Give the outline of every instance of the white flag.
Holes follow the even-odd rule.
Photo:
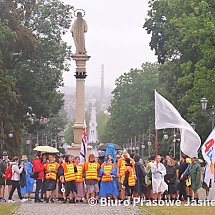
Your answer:
[[[83,133],[82,136],[81,148],[80,153],[80,163],[84,164],[82,163],[86,162],[87,150],[87,138],[86,127],[86,123],[84,119]]]
[[[204,179],[204,181],[209,187],[210,179],[213,184],[215,175],[214,177],[215,154],[215,127],[213,130],[206,140],[202,146],[202,154],[205,161],[207,162]]]
[[[185,120],[184,120],[174,106],[167,100],[155,91],[155,128],[157,129],[174,128],[178,128],[180,129],[181,137],[181,142],[180,147],[182,152],[188,156],[191,157],[197,157],[198,155],[198,150],[201,144],[201,140],[199,136],[194,130],[190,124]]]

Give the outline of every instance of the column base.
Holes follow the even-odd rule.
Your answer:
[[[81,145],[83,133],[83,129],[84,125],[83,123],[75,123],[73,127],[74,137],[74,145]]]
[[[74,145],[67,148],[67,154],[75,156],[79,156],[78,157],[80,156],[81,144],[74,144]]]

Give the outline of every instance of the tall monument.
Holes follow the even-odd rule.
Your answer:
[[[85,33],[87,32],[88,28],[87,24],[83,17],[85,13],[79,11],[76,15],[77,18],[74,22],[72,26],[71,31],[75,46],[76,50],[75,54],[72,57],[75,62],[76,66],[75,76],[76,78],[76,100],[75,113],[74,134],[74,145],[70,148],[71,152],[70,153],[76,156],[79,156],[81,147],[82,137],[84,124],[85,114],[85,79],[87,75],[86,68],[86,61],[88,61],[90,57],[87,53],[85,45]]]

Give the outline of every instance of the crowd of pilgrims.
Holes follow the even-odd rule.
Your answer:
[[[197,158],[188,158],[183,154],[179,162],[176,161],[169,156],[162,158],[158,155],[149,157],[147,161],[142,161],[139,155],[130,154],[122,152],[117,152],[115,159],[111,154],[97,158],[94,154],[90,154],[86,162],[82,164],[79,157],[75,157],[71,155],[63,155],[59,157],[53,154],[42,154],[38,151],[31,163],[28,160],[27,156],[22,156],[22,165],[19,165],[19,157],[14,157],[10,162],[6,154],[0,162],[0,179],[1,185],[0,200],[5,202],[4,195],[4,188],[8,184],[9,198],[8,202],[13,202],[12,197],[15,190],[17,189],[19,198],[24,201],[28,198],[30,201],[30,194],[33,190],[33,186],[36,180],[35,198],[34,202],[50,202],[61,201],[65,203],[87,202],[92,197],[99,201],[99,198],[105,197],[123,201],[126,200],[132,201],[133,198],[138,197],[148,200],[155,200],[166,199],[186,201],[193,198],[197,201],[199,200],[198,191],[201,186],[201,178],[202,168]],[[5,169],[3,164],[11,162],[15,165],[11,166],[14,172],[12,178],[8,182],[4,180],[4,173]],[[37,179],[30,178],[31,172],[37,173]],[[25,171],[25,182],[23,187],[23,177],[21,176],[23,171]]]

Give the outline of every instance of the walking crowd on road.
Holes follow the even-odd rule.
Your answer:
[[[199,198],[198,191],[202,185],[202,168],[198,158],[189,158],[183,154],[179,162],[168,156],[163,158],[159,155],[149,157],[148,160],[143,162],[139,155],[129,154],[125,152],[118,151],[115,155],[110,154],[96,158],[94,154],[90,154],[86,163],[80,163],[80,158],[69,155],[62,155],[59,157],[54,154],[41,154],[41,152],[37,152],[32,162],[29,162],[27,156],[23,155],[20,162],[17,156],[13,157],[10,162],[6,150],[2,155],[0,162],[0,202],[15,202],[12,197],[16,189],[19,197],[22,202],[31,201],[31,193],[35,191],[34,200],[37,203],[53,203],[59,201],[63,203],[87,203],[91,197],[97,201],[101,198],[109,198],[122,201],[126,200],[131,201],[135,198],[139,197],[145,200],[153,200],[158,201],[162,199],[187,201],[192,199],[198,202]],[[5,187],[8,186],[8,200],[5,199]],[[209,188],[203,184],[204,189],[208,192]],[[36,186],[34,191],[34,183]]]

